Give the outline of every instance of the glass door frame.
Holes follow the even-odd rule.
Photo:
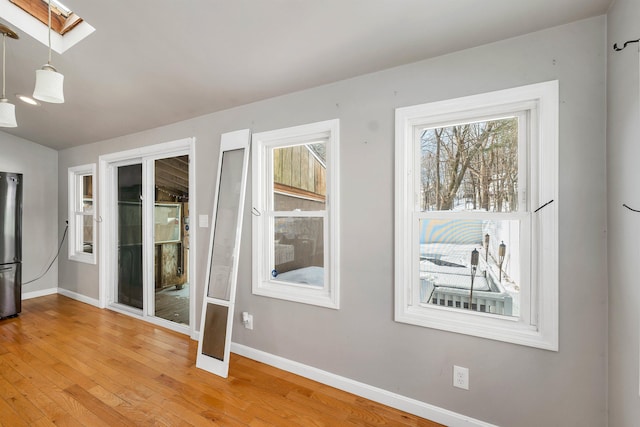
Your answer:
[[[196,174],[194,157],[195,151],[195,137],[99,156],[99,221],[100,225],[99,280],[99,304],[101,308],[107,308],[125,314],[195,337],[196,291],[196,272],[195,265],[197,242],[197,231],[195,226],[190,229],[190,248],[188,259],[188,266],[190,286],[189,309],[189,325],[175,323],[155,316],[154,279],[154,266],[153,205],[155,200],[154,183],[155,161],[159,159],[188,155],[190,160],[189,165],[189,188],[190,212],[197,212],[195,197],[196,192],[195,183]],[[118,268],[117,239],[117,167],[142,163],[143,231],[143,309],[141,310],[117,303]]]

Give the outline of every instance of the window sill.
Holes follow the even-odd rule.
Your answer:
[[[396,309],[395,321],[425,327],[500,341],[532,347],[553,351],[558,351],[557,325],[548,324],[539,326],[528,325],[520,318],[495,315],[481,312],[469,311],[438,306],[428,307],[415,307],[400,307]]]
[[[95,265],[96,263],[96,258],[95,254],[71,254],[73,255],[69,255],[68,259],[71,261],[81,262],[82,263],[91,264]]]
[[[258,286],[254,286],[253,290],[253,294],[268,297],[317,306],[334,309],[339,309],[339,302],[337,297],[331,295],[324,289],[310,289],[309,287],[299,288],[296,286],[291,286],[280,284],[273,284],[266,282]]]

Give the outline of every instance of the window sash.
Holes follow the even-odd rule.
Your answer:
[[[526,103],[522,105],[518,104],[513,107],[521,108],[527,106],[528,110],[508,111],[499,110],[500,114],[492,115],[480,113],[471,120],[468,115],[452,117],[449,121],[440,121],[436,122],[424,121],[412,125],[413,164],[410,172],[413,176],[413,209],[418,212],[422,211],[420,206],[421,174],[421,156],[420,135],[426,129],[441,128],[471,123],[500,120],[509,117],[514,117],[518,119],[518,195],[517,212],[528,212],[531,205],[530,194],[535,194],[534,188],[529,191],[530,184],[529,162],[531,157],[535,157],[535,153],[531,153],[529,148],[532,137],[532,120],[537,120],[536,104]],[[447,212],[447,210],[435,211],[429,212]]]
[[[84,250],[84,246],[85,242],[84,235],[85,229],[87,225],[91,226],[92,241],[90,242],[92,246],[95,246],[95,242],[93,242],[93,236],[94,234],[93,229],[95,226],[93,222],[93,213],[88,213],[76,212],[75,217],[75,252],[84,254],[91,253]]]
[[[265,180],[266,188],[265,200],[267,201],[266,210],[273,212],[288,212],[286,211],[275,211],[275,195],[282,193],[276,190],[274,165],[275,163],[274,156],[274,150],[279,149],[322,143],[325,144],[327,155],[327,160],[324,164],[326,172],[325,193],[325,212],[327,209],[330,192],[330,153],[331,148],[330,145],[330,134],[323,133],[314,135],[308,138],[303,138],[303,140],[286,138],[269,142],[264,144],[264,149],[266,153],[264,157],[265,164],[264,169],[269,179]],[[308,213],[314,211],[304,211]],[[291,212],[300,212],[292,210]]]
[[[275,286],[288,286],[304,288],[318,289],[317,286],[306,285],[301,283],[283,281],[273,277],[271,273],[276,265],[275,240],[275,218],[289,218],[293,219],[304,218],[317,218],[322,220],[323,233],[322,234],[323,242],[316,242],[316,245],[321,244],[323,248],[323,266],[324,270],[322,289],[325,292],[330,292],[329,281],[328,268],[330,261],[329,253],[327,244],[329,237],[329,223],[328,216],[326,211],[318,211],[280,212],[265,213],[266,228],[268,237],[265,241],[263,252],[268,258],[268,263],[263,265],[263,280]]]
[[[410,243],[411,247],[408,251],[411,255],[404,265],[410,272],[410,280],[407,284],[409,305],[429,309],[436,307],[457,312],[461,309],[430,304],[426,305],[420,302],[420,257],[421,253],[420,238],[420,221],[432,219],[479,220],[517,221],[519,225],[519,239],[520,243],[518,247],[520,276],[518,282],[520,286],[519,298],[520,312],[518,316],[492,315],[499,319],[506,319],[519,321],[524,325],[536,326],[537,318],[532,315],[532,295],[536,293],[533,288],[536,287],[537,280],[535,280],[536,272],[535,263],[538,257],[532,257],[531,236],[536,235],[535,226],[531,213],[521,213],[517,212],[507,213],[475,212],[428,211],[430,212],[413,212],[411,222],[412,226]],[[484,312],[477,312],[481,314],[491,314]]]

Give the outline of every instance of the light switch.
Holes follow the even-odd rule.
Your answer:
[[[207,228],[209,225],[208,215],[204,214],[206,215],[199,215],[199,227],[203,228]]]

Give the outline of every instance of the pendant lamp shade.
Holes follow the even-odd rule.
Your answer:
[[[48,62],[40,69],[36,71],[36,82],[33,94],[33,98],[44,102],[53,103],[64,103],[63,84],[64,76],[55,69],[51,64],[51,2],[48,0],[48,43],[49,47]]]
[[[15,105],[10,103],[9,103],[7,99],[0,99],[0,127],[17,127],[17,124],[15,112]]]
[[[33,97],[38,100],[50,103],[64,103],[63,85],[64,77],[62,74],[57,72],[51,65],[47,64],[42,67],[42,69],[36,70],[36,82]]]

